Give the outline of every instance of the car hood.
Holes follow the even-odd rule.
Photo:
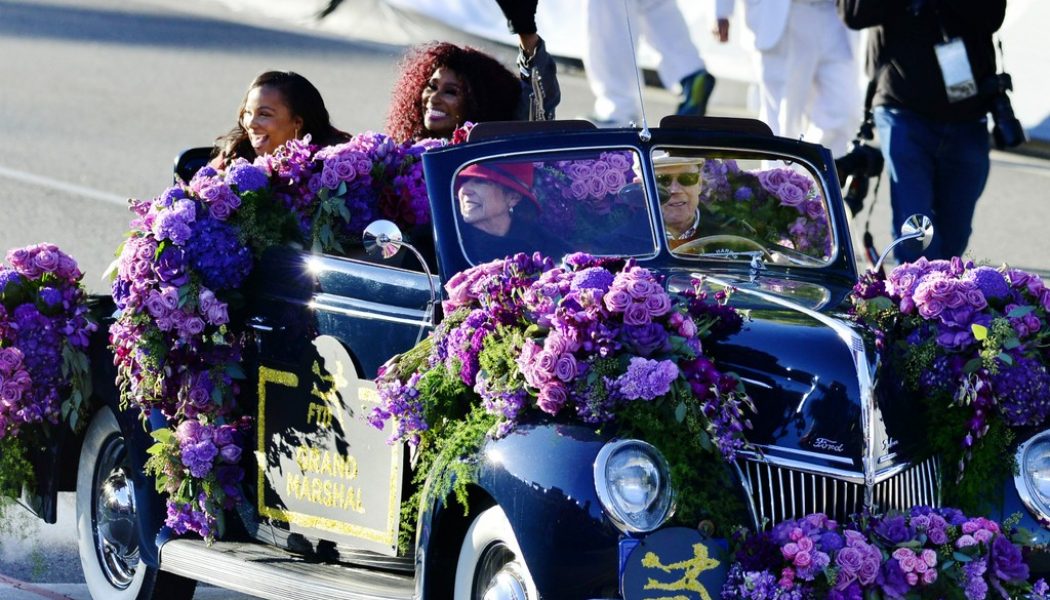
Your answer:
[[[705,341],[704,349],[722,369],[737,374],[757,407],[747,436],[768,460],[788,465],[838,471],[872,484],[915,456],[921,441],[914,411],[902,396],[880,382],[880,367],[874,350],[866,345],[858,329],[846,318],[845,303],[849,287],[826,286],[788,278],[760,277],[753,282],[738,276],[713,274],[704,278],[703,287],[710,292],[732,287],[728,303],[746,316],[739,331]],[[673,276],[668,280],[673,283],[681,283],[680,276]]]

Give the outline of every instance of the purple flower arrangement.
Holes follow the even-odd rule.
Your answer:
[[[420,157],[428,148],[440,146],[441,142],[427,141],[399,144],[384,134],[367,132],[354,136],[349,142],[320,149],[313,157],[315,169],[306,186],[317,199],[310,225],[316,249],[329,248],[341,250],[342,240],[359,241],[361,233],[368,223],[379,218],[389,219],[406,229],[430,223],[430,211]]]
[[[706,159],[702,167],[701,210],[711,215],[710,221],[717,224],[715,233],[732,233],[777,244],[816,258],[825,259],[831,255],[831,234],[827,210],[812,177],[793,169],[777,168],[754,172],[743,171],[734,159]]]
[[[76,431],[82,423],[83,407],[90,394],[90,376],[86,352],[90,335],[98,328],[89,317],[85,293],[80,284],[82,274],[74,260],[52,244],[45,243],[11,250],[6,255],[6,265],[0,263],[0,495],[18,495],[23,485],[31,484],[34,478],[31,464],[25,460],[31,448],[42,444],[52,427],[61,423]]]
[[[245,437],[251,425],[249,419],[243,418],[231,424],[210,424],[201,419],[189,419],[182,421],[174,431],[166,428],[154,431],[152,435],[156,441],[146,465],[147,470],[156,475],[157,489],[180,501],[168,501],[165,524],[177,535],[194,532],[209,540],[222,529],[219,521],[222,517],[222,510],[232,508],[244,499],[239,485],[245,474],[239,464]]]
[[[24,426],[48,423],[54,425],[64,419],[74,429],[77,425],[88,384],[86,350],[91,332],[97,327],[89,318],[85,292],[80,284],[82,274],[74,260],[52,244],[45,243],[11,250],[6,255],[7,265],[0,265],[0,438],[18,435]]]
[[[954,462],[960,478],[971,465],[992,464],[1005,450],[1008,429],[1044,425],[1050,412],[1050,374],[1048,370],[1050,291],[1038,276],[1016,269],[983,267],[960,259],[929,261],[924,258],[897,266],[885,280],[866,275],[853,291],[855,317],[868,328],[890,367],[901,373],[908,392],[917,394],[938,417],[933,424],[933,439],[951,438],[951,446],[942,449]],[[976,479],[990,479],[979,473]]]
[[[689,417],[704,423],[708,435],[728,461],[743,445],[751,405],[736,377],[720,372],[702,351],[701,333],[709,331],[720,313],[703,308],[712,303],[694,289],[680,296],[670,296],[656,275],[629,260],[624,263],[577,254],[568,257],[563,268],[541,255],[519,255],[483,264],[454,276],[447,284],[446,319],[419,351],[383,368],[380,386],[381,403],[369,418],[380,429],[389,419],[396,425],[392,440],[418,444],[428,432],[431,418],[458,419],[462,414],[443,414],[441,407],[457,405],[435,391],[435,380],[447,383],[437,387],[451,394],[473,393],[474,402],[466,410],[481,409],[497,418],[497,435],[505,434],[529,414],[544,414],[599,426],[614,422],[622,411],[633,404],[649,404],[679,422]]]
[[[955,509],[918,506],[903,514],[863,516],[844,526],[819,513],[779,523],[769,532],[737,536],[738,547],[721,598],[780,599],[827,598],[831,599],[960,598],[980,600],[987,598],[1043,597],[1045,585],[1041,580],[1033,586],[1028,583],[1029,567],[1002,525],[982,517],[970,518]]]
[[[164,488],[169,494],[169,524],[176,533],[195,532],[209,539],[221,532],[221,510],[242,496],[229,486],[242,478],[239,441],[216,444],[226,429],[215,424],[236,417],[244,327],[229,307],[244,304],[241,290],[265,248],[295,240],[296,230],[319,251],[341,251],[342,241],[358,239],[365,225],[379,217],[391,218],[405,228],[429,222],[429,209],[419,156],[434,143],[397,144],[382,134],[366,133],[337,146],[317,147],[308,139],[291,141],[253,163],[236,160],[223,173],[205,166],[187,183],[174,186],[150,201],[133,201],[132,231],[120,250],[111,292],[121,314],[109,330],[123,400],[141,409],[144,419],[156,409],[179,431],[188,424],[207,439],[191,444],[158,438],[151,471],[158,479],[179,484]],[[238,432],[247,426],[239,420]]]
[[[535,189],[542,208],[539,218],[540,226],[552,230],[562,231],[568,224],[581,230],[570,234],[572,239],[581,240],[585,245],[587,240],[607,235],[610,228],[626,222],[635,206],[631,204],[631,200],[620,193],[627,184],[635,180],[633,153],[628,151],[603,152],[593,159],[565,160],[535,163]]]

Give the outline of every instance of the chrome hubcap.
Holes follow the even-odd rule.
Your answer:
[[[123,438],[115,437],[105,444],[96,467],[95,475],[96,491],[93,532],[100,566],[107,579],[114,587],[125,589],[132,583],[139,561],[137,522],[135,511],[133,482],[128,476],[124,463],[125,453]]]
[[[495,544],[487,550],[478,565],[475,579],[474,596],[475,600],[528,600],[525,580],[515,554],[503,544]]]

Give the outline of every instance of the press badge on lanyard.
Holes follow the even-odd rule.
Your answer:
[[[944,81],[949,102],[957,102],[975,96],[977,92],[977,86],[974,79],[964,43],[961,39],[957,38],[934,46]]]

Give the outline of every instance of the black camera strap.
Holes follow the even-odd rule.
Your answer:
[[[855,144],[861,144],[872,141],[874,137],[873,100],[877,91],[878,81],[885,68],[885,63],[876,67],[872,77],[868,83],[865,93],[863,121],[855,137]],[[864,254],[869,266],[873,267],[878,262],[879,254],[874,242],[874,238],[870,228],[874,208],[877,202],[882,177],[881,172],[876,180],[871,200],[868,205],[862,238]]]

